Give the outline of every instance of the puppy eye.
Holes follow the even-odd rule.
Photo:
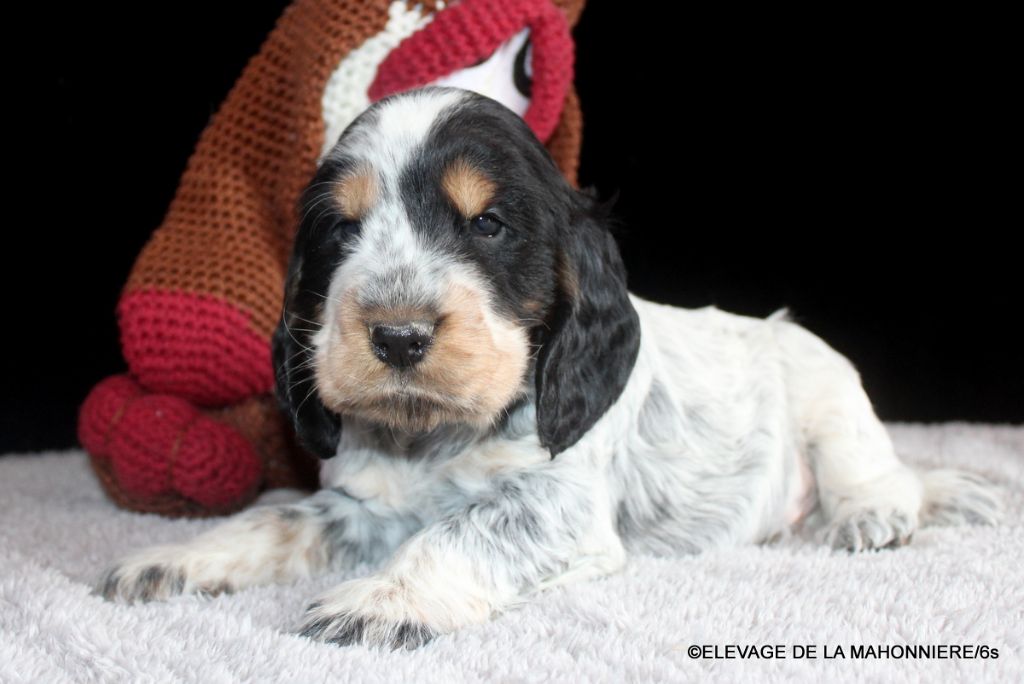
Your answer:
[[[490,214],[484,214],[471,219],[470,224],[473,234],[485,237],[493,237],[499,234],[505,226],[497,219]]]
[[[355,237],[359,235],[361,230],[361,226],[359,222],[355,220],[345,219],[340,219],[335,223],[334,230],[339,232],[348,237]]]

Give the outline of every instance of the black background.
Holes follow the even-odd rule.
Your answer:
[[[1014,79],[1003,79],[1000,65],[1009,59],[998,40],[971,37],[971,27],[916,17],[784,14],[774,9],[753,15],[726,8],[719,15],[676,3],[628,3],[592,0],[577,30],[577,81],[586,120],[581,180],[607,196],[619,194],[620,238],[635,293],[683,306],[711,305],[762,317],[783,306],[855,362],[880,415],[890,421],[1024,421],[1024,343],[1020,326],[1021,263],[1019,193],[1019,156],[1011,151],[1009,119]],[[24,28],[28,42],[11,59],[16,124],[8,129],[11,168],[18,180],[9,187],[5,259],[4,386],[0,402],[0,452],[72,446],[76,409],[93,383],[122,369],[113,309],[134,257],[163,216],[196,138],[286,3],[226,1],[96,7],[91,3],[47,4],[41,15],[8,26]]]

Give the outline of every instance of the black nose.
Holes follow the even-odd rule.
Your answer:
[[[409,368],[420,362],[424,357],[428,348],[433,341],[432,332],[428,327],[417,324],[393,325],[380,324],[372,326],[370,334],[373,352],[380,360],[395,368]]]

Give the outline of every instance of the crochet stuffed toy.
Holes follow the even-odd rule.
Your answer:
[[[432,83],[466,87],[494,97],[520,113],[549,150],[567,177],[575,184],[581,133],[579,105],[571,85],[573,49],[570,33],[585,0],[464,0],[454,3],[375,0],[296,0],[285,12],[201,136],[165,218],[136,261],[117,307],[122,349],[130,372],[101,381],[87,397],[79,415],[79,437],[108,496],[124,508],[170,515],[202,516],[228,513],[243,507],[264,487],[315,486],[317,464],[298,448],[274,400],[269,340],[279,315],[299,193],[345,127],[370,103],[389,94]]]

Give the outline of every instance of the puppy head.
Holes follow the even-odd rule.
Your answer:
[[[614,241],[592,210],[592,201],[568,186],[546,152],[519,117],[492,100],[461,90],[430,88],[393,97],[376,104],[353,123],[324,162],[302,198],[301,219],[290,267],[281,322],[273,338],[278,394],[306,445],[321,456],[333,455],[343,416],[352,416],[404,432],[421,433],[445,424],[494,425],[514,402],[536,391],[540,440],[555,454],[576,442],[620,394],[638,349],[639,329],[626,293],[624,272]]]

